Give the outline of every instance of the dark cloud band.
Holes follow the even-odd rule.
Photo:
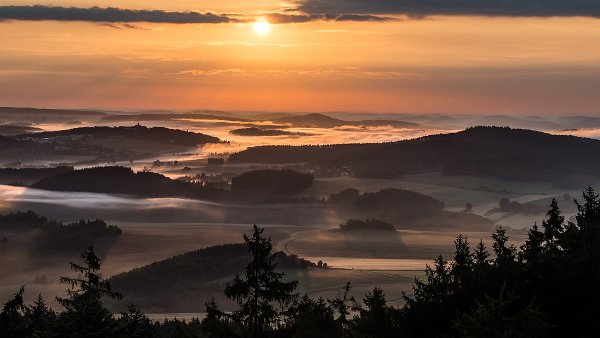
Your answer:
[[[265,16],[270,23],[299,23],[322,20],[327,21],[362,21],[381,22],[395,20],[396,19],[383,16],[371,15],[349,14],[289,14],[273,13]]]
[[[138,22],[183,24],[190,23],[220,23],[253,21],[255,19],[242,19],[235,17],[210,13],[184,12],[169,12],[157,10],[135,10],[115,8],[106,8],[94,7],[88,8],[66,7],[35,5],[37,6],[0,6],[0,20],[14,20],[37,21],[47,20],[62,21],[81,21],[105,23],[127,23]],[[322,20],[333,21],[368,21],[377,22],[394,20],[388,17],[366,14],[295,14],[274,13],[266,15],[271,23],[298,23]]]
[[[39,21],[45,20],[66,21],[81,21],[111,23],[144,22],[157,23],[173,23],[177,24],[194,23],[227,23],[235,20],[226,16],[209,13],[185,12],[169,12],[157,10],[135,10],[115,8],[102,8],[98,7],[86,8],[44,6],[38,5],[36,6],[0,6],[0,20],[16,20]]]
[[[600,17],[600,0],[594,0],[303,0],[299,9],[310,14],[328,13],[333,15],[348,14],[373,15],[392,14],[419,17],[437,15],[466,15],[499,16],[546,17],[564,17],[569,16]]]

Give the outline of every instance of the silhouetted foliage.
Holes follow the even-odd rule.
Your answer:
[[[0,314],[0,336],[5,337],[13,337],[24,336],[28,334],[29,324],[27,317],[29,310],[23,301],[24,287],[22,285],[18,292],[14,295],[12,299],[5,303]]]
[[[365,296],[363,300],[364,307],[356,307],[355,309],[359,313],[354,319],[352,325],[352,336],[377,338],[398,337],[402,332],[397,319],[398,312],[397,309],[387,305],[386,299],[382,288],[375,287],[372,291]]]
[[[71,286],[67,291],[68,298],[57,298],[58,302],[66,309],[58,315],[58,326],[53,335],[58,336],[110,336],[116,329],[116,323],[110,311],[104,307],[101,298],[106,297],[117,299],[122,297],[120,293],[113,291],[108,281],[102,279],[99,273],[101,262],[91,246],[87,251],[83,252],[81,256],[83,264],[75,263],[70,263],[72,270],[76,273],[76,277],[61,277],[60,281]]]
[[[498,338],[510,337],[519,338],[537,338],[546,337],[549,326],[544,315],[540,312],[538,308],[531,303],[524,308],[517,307],[515,311],[515,297],[511,294],[501,290],[499,298],[495,299],[486,295],[484,303],[477,301],[475,306],[471,310],[469,314],[459,314],[453,325],[460,338],[477,338],[481,337]]]
[[[246,271],[242,277],[238,274],[231,283],[227,285],[224,292],[227,297],[236,301],[240,307],[232,313],[231,318],[236,322],[240,324],[250,337],[264,337],[270,331],[284,323],[286,313],[297,297],[295,290],[297,286],[297,281],[286,282],[282,281],[284,274],[276,271],[276,264],[273,257],[271,239],[261,236],[264,230],[255,225],[252,236],[244,235],[244,240],[252,257],[251,261],[246,267]]]
[[[342,329],[336,321],[334,309],[322,298],[316,300],[312,299],[305,295],[290,311],[290,315],[287,324],[286,330],[290,337],[298,338],[303,337],[320,337],[324,338],[335,337],[340,337],[342,333]]]

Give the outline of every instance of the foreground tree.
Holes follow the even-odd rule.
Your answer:
[[[376,287],[363,298],[364,307],[358,307],[354,309],[359,313],[355,318],[352,326],[353,336],[378,338],[397,337],[401,334],[401,328],[397,319],[400,310],[387,305],[386,299],[383,290],[380,288]]]
[[[155,328],[150,320],[139,308],[132,304],[127,307],[127,311],[122,312],[119,320],[118,321],[118,328],[116,331],[120,337],[135,338],[150,338],[157,337],[156,329]]]
[[[29,310],[23,300],[23,296],[25,288],[22,285],[18,292],[14,294],[13,298],[4,305],[0,314],[0,337],[24,337],[28,336],[30,332],[29,327],[30,322],[27,317],[29,313]]]
[[[276,271],[277,267],[272,250],[271,239],[263,236],[264,230],[254,224],[252,236],[244,235],[244,240],[247,245],[252,257],[251,261],[247,266],[243,277],[238,274],[231,283],[226,286],[224,293],[230,299],[235,300],[239,308],[232,313],[231,318],[240,324],[249,337],[262,337],[284,323],[285,317],[289,308],[297,299],[296,289],[297,281],[283,282],[284,273]]]
[[[492,297],[486,296],[484,302],[476,301],[475,305],[469,313],[465,313],[459,314],[457,319],[454,323],[454,328],[457,332],[459,337],[464,338],[477,338],[481,337],[492,338],[539,338],[546,337],[549,326],[543,313],[531,303],[523,309],[515,306],[515,297],[503,289],[497,299]]]
[[[117,299],[122,299],[121,294],[113,291],[108,281],[102,279],[99,273],[101,266],[101,261],[97,256],[95,250],[91,247],[80,255],[84,264],[70,263],[72,270],[78,274],[74,277],[61,277],[60,282],[72,285],[67,291],[68,298],[56,298],[65,309],[58,317],[58,324],[55,331],[48,336],[63,337],[106,337],[115,335],[117,323],[112,314],[103,304],[101,298],[106,297]]]
[[[335,319],[335,311],[322,297],[316,300],[312,299],[305,295],[295,306],[288,322],[286,336],[297,338],[303,337],[318,338],[322,338],[339,337],[343,336],[342,329],[339,324]]]

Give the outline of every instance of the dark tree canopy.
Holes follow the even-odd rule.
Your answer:
[[[32,211],[22,212],[18,211],[4,215],[0,215],[0,231],[5,234],[12,234],[27,233],[31,234],[29,252],[32,255],[40,257],[47,255],[76,253],[89,246],[101,241],[103,245],[109,245],[122,234],[122,230],[116,226],[106,224],[103,220],[81,220],[76,222],[66,223],[49,220],[45,217],[39,215]]]
[[[273,257],[271,239],[262,236],[264,230],[254,225],[252,236],[244,235],[244,240],[252,257],[251,262],[247,265],[243,276],[237,275],[231,283],[227,285],[224,292],[227,297],[236,301],[240,308],[232,313],[231,318],[236,322],[242,323],[249,337],[263,337],[265,333],[278,326],[283,324],[283,317],[290,306],[296,299],[295,290],[297,286],[297,281],[286,282],[282,281],[284,274],[276,271],[277,267]]]
[[[299,173],[295,171],[286,169],[284,170],[258,170],[247,172],[233,178],[231,182],[231,190],[234,195],[247,197],[248,196],[258,197],[287,196],[296,194],[311,186],[313,182],[313,176],[308,173]]]

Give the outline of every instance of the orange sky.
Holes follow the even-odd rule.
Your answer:
[[[420,20],[408,19],[386,22],[352,22],[314,21],[306,23],[273,25],[270,32],[263,36],[254,33],[251,23],[194,24],[135,23],[131,29],[117,23],[109,25],[89,22],[21,21],[0,21],[0,106],[13,106],[133,109],[183,109],[196,108],[263,111],[339,111],[428,113],[600,114],[600,20],[591,18],[525,18],[436,16]],[[95,1],[54,1],[53,5],[93,6],[175,10],[192,10],[242,14],[250,17],[281,8],[281,1]],[[0,5],[37,4],[30,1],[0,1]]]

